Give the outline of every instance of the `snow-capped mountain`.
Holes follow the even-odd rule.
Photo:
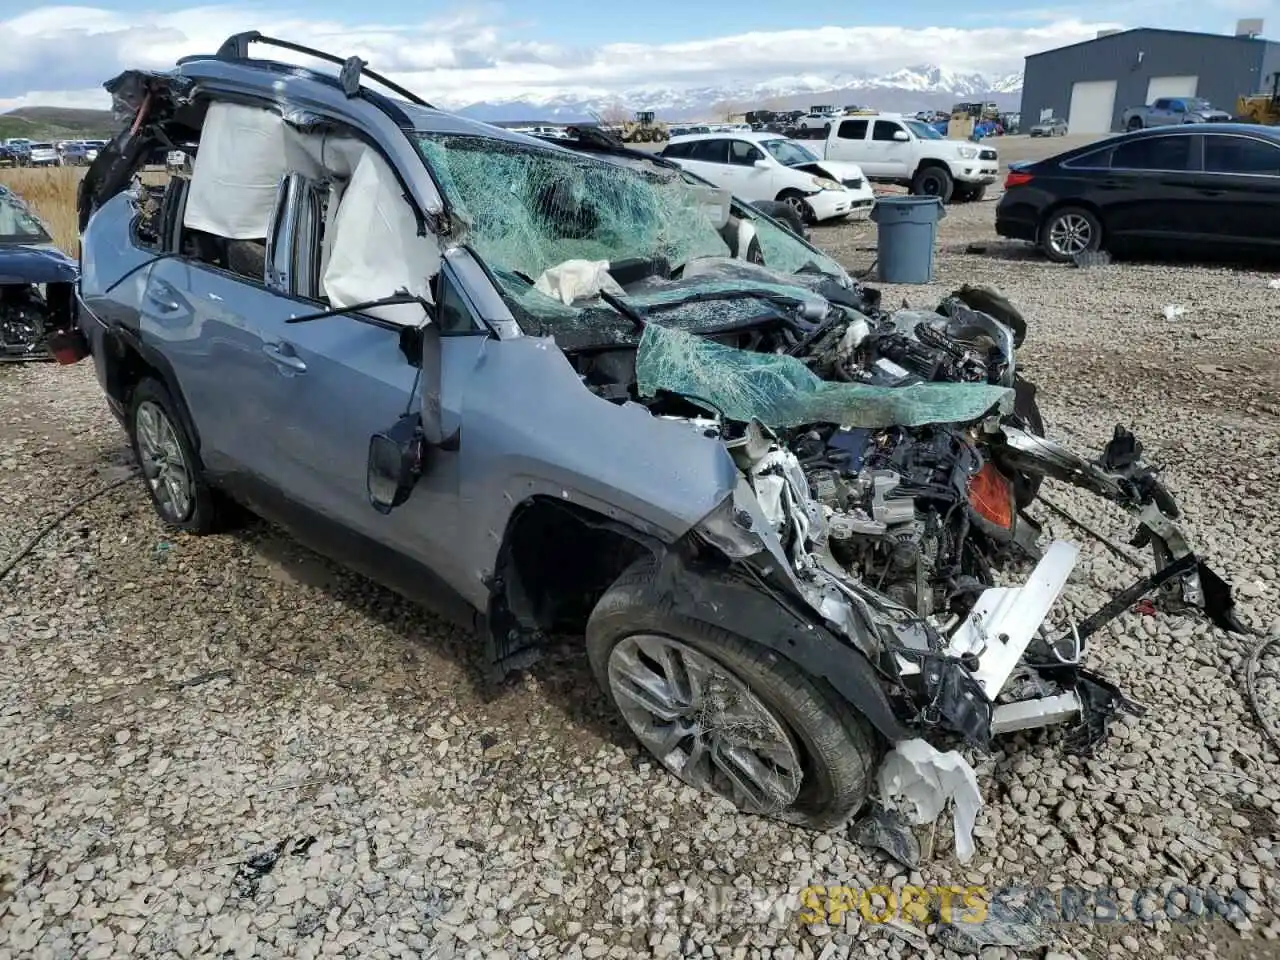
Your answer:
[[[1022,84],[1021,72],[995,76],[953,71],[941,66],[918,65],[881,75],[837,74],[833,75],[803,74],[778,77],[753,83],[742,82],[711,86],[681,87],[647,85],[622,91],[580,88],[552,93],[532,93],[513,100],[471,103],[460,108],[461,113],[486,121],[540,120],[566,122],[589,120],[594,116],[652,109],[665,120],[705,118],[752,109],[797,109],[820,103],[868,106],[891,111],[946,110],[957,100],[990,99],[1006,109],[1018,108]]]

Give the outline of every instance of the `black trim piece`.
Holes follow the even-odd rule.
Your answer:
[[[852,708],[861,714],[892,743],[914,736],[898,718],[883,689],[881,678],[864,655],[822,626],[801,617],[750,582],[688,565],[677,553],[669,552],[660,562],[659,572],[654,582],[664,601],[669,601],[681,616],[729,631],[773,651],[813,677],[828,684]]]
[[[201,444],[199,436],[176,374],[168,360],[161,352],[145,344],[142,340],[139,333],[130,328],[119,325],[107,326],[105,337],[115,339],[133,349],[152,370],[158,374],[178,408],[176,412],[182,422],[181,425],[191,439],[195,454],[199,455]],[[108,360],[108,366],[118,358],[113,357]]]

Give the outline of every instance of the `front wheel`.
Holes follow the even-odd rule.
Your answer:
[[[768,815],[818,830],[842,825],[864,804],[882,748],[867,721],[787,660],[728,631],[676,614],[654,584],[657,567],[650,557],[632,566],[611,586],[593,610],[586,629],[587,653],[596,678],[637,738],[672,773],[690,786],[727,799],[744,812]]]
[[[913,179],[911,186],[911,193],[915,195],[937,197],[944,205],[950,201],[954,190],[954,181],[949,171],[941,167],[926,167],[918,172]]]
[[[1143,129],[1143,121],[1139,118],[1135,117],[1130,120],[1127,125],[1127,131],[1132,132]]]
[[[1079,207],[1064,207],[1052,213],[1043,224],[1040,235],[1040,245],[1049,259],[1060,263],[1071,262],[1081,254],[1098,250],[1101,246],[1103,231],[1101,222],[1092,211]]]

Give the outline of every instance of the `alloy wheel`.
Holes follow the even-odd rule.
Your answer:
[[[613,697],[630,728],[642,742],[670,771],[690,785],[719,795],[747,812],[776,813],[794,804],[804,778],[799,751],[781,719],[733,673],[711,657],[680,641],[656,634],[632,634],[617,643],[608,657],[608,680]]]
[[[810,217],[810,211],[807,203],[801,197],[795,196],[787,196],[784,201],[800,218],[802,222],[807,222]]]
[[[149,399],[139,404],[135,416],[135,427],[142,470],[163,518],[174,523],[180,523],[188,519],[194,502],[194,493],[191,469],[185,458],[176,429],[161,406]]]
[[[1063,256],[1072,257],[1089,250],[1093,239],[1093,227],[1087,218],[1079,214],[1070,213],[1057,218],[1050,227],[1048,241],[1054,252]]]

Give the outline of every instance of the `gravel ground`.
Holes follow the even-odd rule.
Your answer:
[[[1054,927],[1051,957],[1279,956],[1280,761],[1251,718],[1241,685],[1246,643],[1187,618],[1129,613],[1098,637],[1090,659],[1148,709],[1123,721],[1095,760],[1064,758],[1055,733],[1014,738],[976,762],[985,799],[974,860],[962,868],[944,854],[913,874],[835,834],[820,836],[742,814],[684,788],[646,758],[605,707],[573,642],[564,642],[527,673],[495,689],[483,683],[479,641],[302,549],[263,524],[215,538],[173,537],[162,529],[134,481],[89,504],[51,535],[0,586],[0,921],[0,958],[163,956],[768,957],[944,956],[943,948],[850,913],[843,924],[801,926],[798,893],[807,884],[1112,886],[1126,904],[1138,888],[1215,890],[1236,905],[1230,916]],[[1120,421],[1137,430],[1184,507],[1190,532],[1210,563],[1236,584],[1243,619],[1262,632],[1277,632],[1280,459],[1280,296],[1264,274],[1194,266],[1054,267],[991,239],[992,202],[953,208],[943,224],[938,283],[884,292],[926,306],[964,280],[995,284],[1026,312],[1031,329],[1022,362],[1039,385],[1050,431],[1092,452]],[[0,559],[75,498],[126,471],[130,456],[85,364],[0,369]],[[1137,573],[1087,540],[1067,608],[1092,609]],[[873,227],[819,228],[815,238],[857,271],[870,265]],[[1051,483],[1053,500],[1120,538],[1128,531],[1117,511]],[[1263,681],[1264,707],[1280,716],[1280,683]],[[1080,536],[1043,513],[1049,534]],[[965,252],[972,240],[988,241],[986,254]]]

